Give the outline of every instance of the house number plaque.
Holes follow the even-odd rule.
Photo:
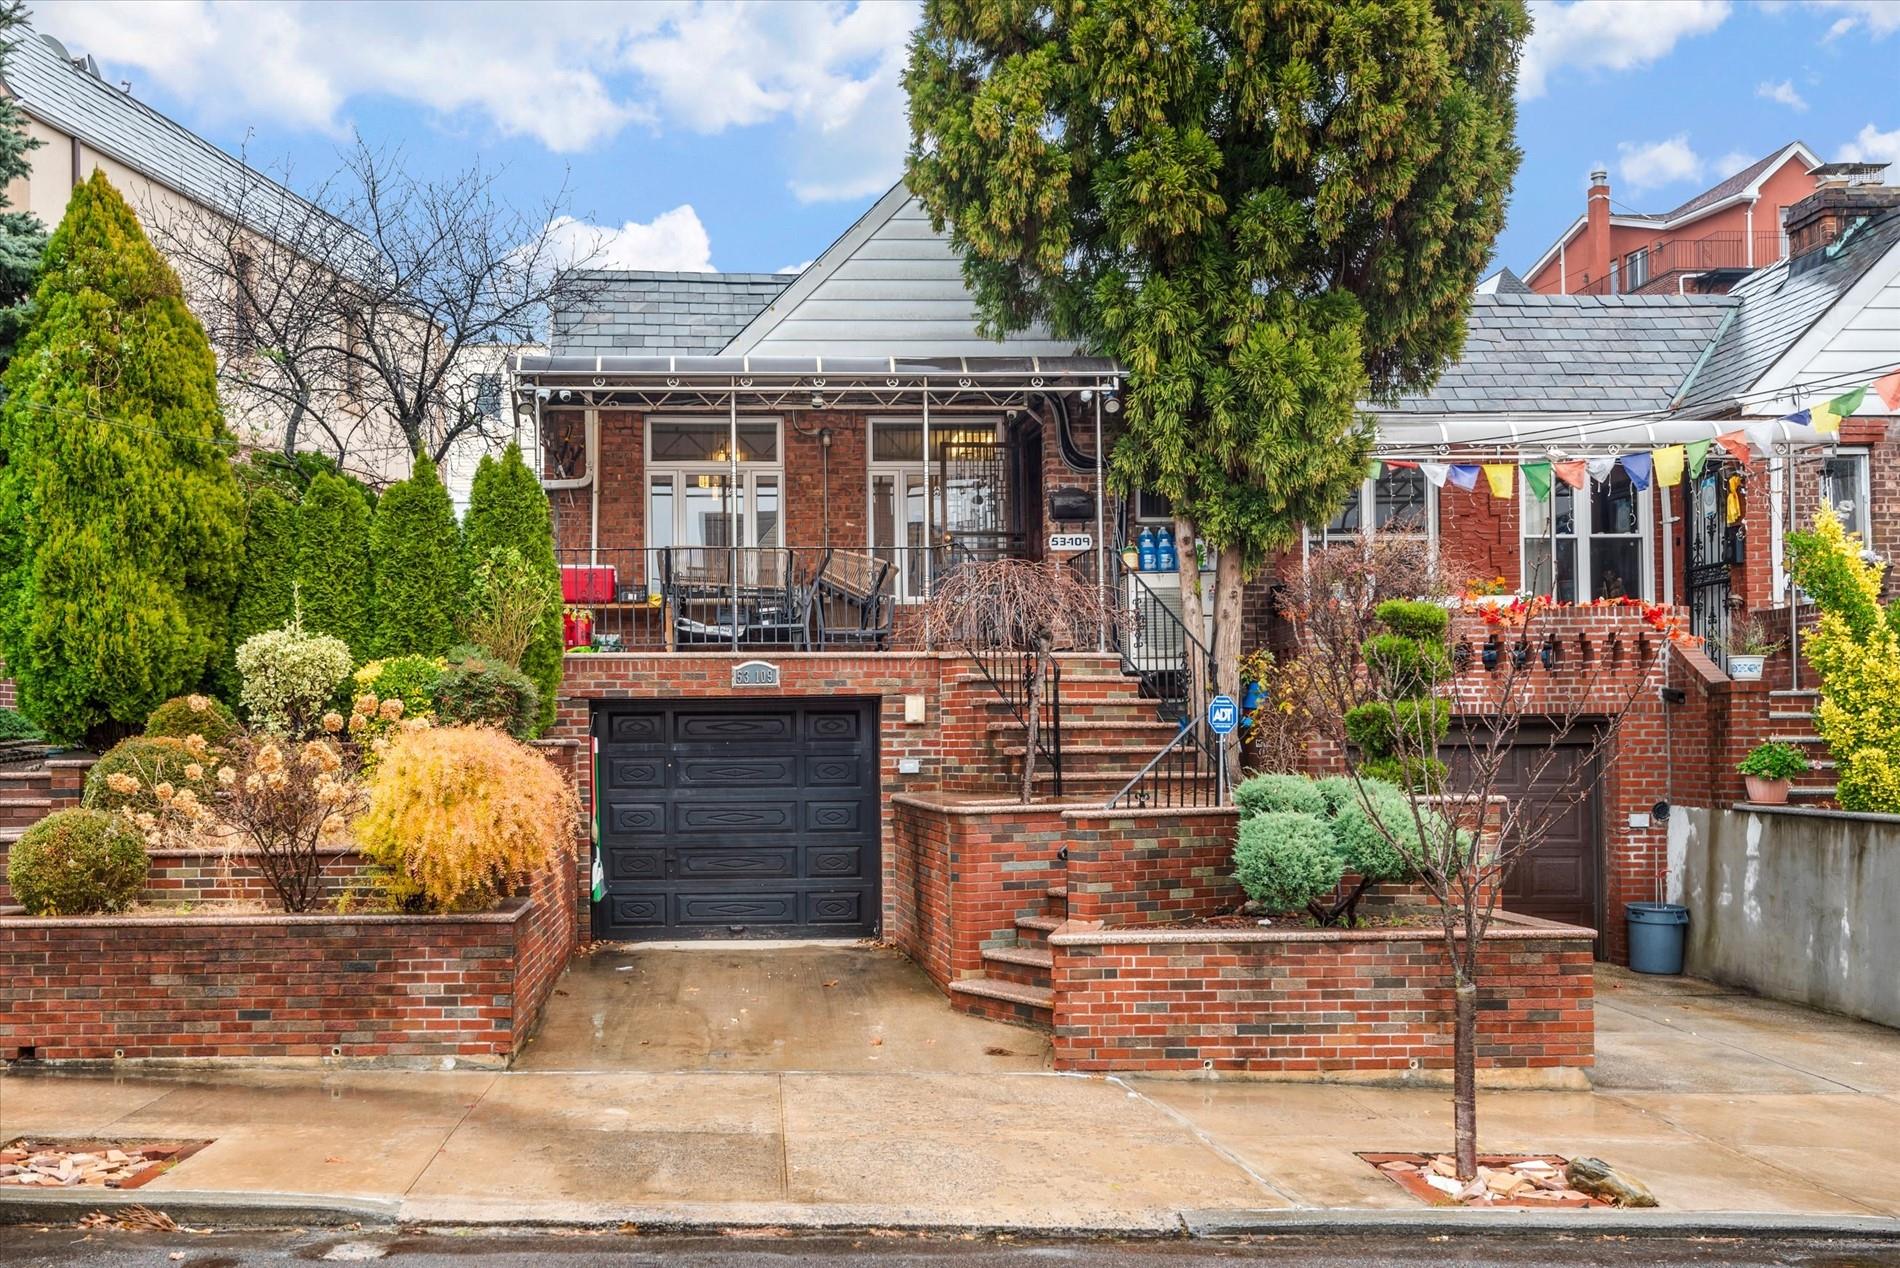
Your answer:
[[[731,673],[731,686],[736,687],[776,687],[780,685],[780,672],[777,665],[756,659],[733,666]]]

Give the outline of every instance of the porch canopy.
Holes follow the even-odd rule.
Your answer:
[[[1740,430],[1755,450],[1765,456],[1834,446],[1839,437],[1781,419],[1728,418],[1712,419],[1653,417],[1612,419],[1589,415],[1423,417],[1388,413],[1378,415],[1375,454],[1382,458],[1432,461],[1457,456],[1510,460],[1614,455],[1714,439]]]

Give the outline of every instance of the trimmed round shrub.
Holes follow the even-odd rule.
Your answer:
[[[1303,910],[1310,901],[1332,894],[1344,872],[1329,826],[1316,815],[1287,812],[1267,812],[1241,821],[1235,852],[1236,878],[1250,898],[1272,913]]]
[[[1436,749],[1438,740],[1449,730],[1450,701],[1442,698],[1422,697],[1388,702],[1376,700],[1355,706],[1345,714],[1344,725],[1348,739],[1370,754],[1386,755],[1397,749],[1417,756]]]
[[[1242,819],[1263,813],[1290,812],[1324,816],[1331,811],[1313,779],[1298,775],[1279,773],[1256,774],[1241,783],[1234,790],[1234,800]]]
[[[1394,634],[1407,638],[1431,642],[1442,642],[1447,635],[1449,624],[1449,612],[1444,606],[1426,601],[1393,599],[1382,602],[1375,607],[1374,614],[1378,621]]]
[[[1385,685],[1388,693],[1395,696],[1421,695],[1444,683],[1451,675],[1451,666],[1448,654],[1442,644],[1422,642],[1396,634],[1384,633],[1367,639],[1361,649],[1367,665]]]
[[[1352,778],[1344,776],[1331,776],[1315,780],[1315,788],[1325,802],[1327,818],[1336,815],[1341,808],[1358,800],[1360,795],[1357,784]]]
[[[315,731],[330,700],[349,675],[353,663],[348,645],[333,636],[305,633],[295,618],[289,625],[248,638],[237,650],[237,667],[242,678],[241,702],[253,723],[277,735],[303,739]]]
[[[407,718],[430,716],[433,712],[434,693],[448,667],[448,661],[438,656],[404,655],[367,662],[352,675],[353,696],[373,695],[380,701],[399,698],[403,703],[403,716]]]
[[[38,728],[16,710],[10,708],[0,707],[0,741],[38,741],[45,738]]]
[[[1411,875],[1411,866],[1395,840],[1405,845],[1416,856],[1421,848],[1441,841],[1442,821],[1435,811],[1420,806],[1415,817],[1411,800],[1393,784],[1367,781],[1365,800],[1356,795],[1338,810],[1330,825],[1343,867],[1375,882],[1401,880]]]
[[[538,688],[525,674],[502,661],[481,657],[472,657],[449,665],[435,685],[432,702],[437,719],[446,724],[488,725],[498,727],[518,739],[529,739],[537,727],[540,698]]]
[[[88,773],[82,794],[82,806],[97,811],[156,812],[160,805],[159,785],[169,784],[173,790],[189,788],[201,798],[213,791],[217,764],[214,754],[195,752],[187,740],[170,737],[137,736],[121,741],[98,760]]]
[[[9,851],[8,881],[15,898],[34,916],[79,916],[123,911],[134,902],[147,876],[148,862],[142,839],[122,817],[91,809],[69,809],[52,814],[26,830]]]
[[[145,729],[145,736],[183,739],[194,734],[200,735],[213,747],[225,747],[244,733],[242,726],[230,708],[213,697],[195,694],[173,698],[159,706],[148,718]]]
[[[414,911],[465,911],[489,909],[550,862],[572,841],[578,821],[577,801],[568,779],[536,751],[489,727],[420,727],[395,731],[368,780],[369,806],[356,823],[356,839],[392,907]]]

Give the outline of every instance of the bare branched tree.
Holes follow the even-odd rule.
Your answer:
[[[1443,598],[1429,583],[1423,585],[1410,547],[1374,540],[1364,551],[1319,557],[1283,607],[1310,651],[1311,682],[1338,754],[1360,791],[1370,819],[1432,897],[1453,1000],[1455,1161],[1461,1180],[1476,1175],[1476,1054],[1483,948],[1511,875],[1591,793],[1616,760],[1618,730],[1639,696],[1658,687],[1660,663],[1676,633],[1667,619],[1606,643],[1557,638],[1550,606],[1541,601],[1499,604],[1484,620],[1482,642],[1453,631],[1450,643],[1411,660],[1398,672],[1382,634],[1381,606],[1394,599]],[[1412,823],[1391,825],[1374,812],[1366,779],[1395,765],[1408,774]],[[1352,739],[1346,719],[1369,704],[1386,712],[1391,753],[1380,768]],[[1447,737],[1442,720],[1447,710],[1458,724]]]
[[[999,682],[1015,704],[1014,689],[1020,685],[1020,711],[1025,730],[1025,750],[1021,776],[1021,800],[1033,802],[1037,752],[1042,742],[1041,723],[1042,704],[1059,649],[1094,648],[1101,633],[1123,619],[1111,603],[1105,603],[1098,587],[1059,563],[1006,558],[962,563],[940,577],[923,614],[919,637],[922,645],[948,645],[970,652]]]
[[[497,408],[491,386],[502,349],[544,340],[551,309],[582,305],[600,283],[588,271],[597,249],[581,239],[565,212],[566,188],[524,210],[502,195],[502,173],[476,165],[440,180],[416,176],[398,151],[372,147],[359,138],[332,175],[298,195],[249,164],[222,192],[218,208],[194,205],[147,209],[157,243],[179,269],[220,360],[222,377],[248,401],[277,416],[271,428],[286,453],[319,443],[342,463],[376,446],[443,460],[456,445],[513,439],[509,411]]]

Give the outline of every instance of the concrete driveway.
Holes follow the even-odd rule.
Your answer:
[[[578,956],[552,998],[540,1029],[515,1067],[529,1071],[666,1072],[706,1071],[976,1074],[1044,1070],[1049,1066],[1049,1037],[1039,1032],[956,1013],[920,969],[896,950],[857,944],[770,943],[769,944],[613,945]]]

